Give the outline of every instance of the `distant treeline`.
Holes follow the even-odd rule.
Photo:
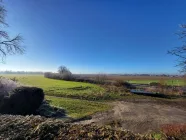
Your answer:
[[[72,74],[71,72],[67,71],[66,71],[62,73],[58,73],[46,72],[44,73],[44,77],[47,78],[53,79],[64,80],[70,81],[83,82],[98,84],[105,84],[106,82],[106,75],[100,75],[102,74],[96,75],[92,78],[93,77],[86,77],[76,74]]]
[[[178,74],[105,74],[108,76],[136,76],[137,77],[142,76],[140,77],[145,76],[146,76],[149,77],[147,76],[151,77],[155,76],[160,77],[180,77],[184,75]],[[76,75],[88,77],[92,77],[97,75],[99,74],[76,74]]]
[[[22,71],[0,71],[0,74],[34,74],[43,75],[45,73],[43,72],[36,72]]]
[[[184,75],[178,74],[105,74],[103,75],[112,76],[146,76],[153,77],[151,76],[164,77],[181,77]],[[8,70],[6,71],[0,71],[0,74],[40,74],[44,75],[45,72],[39,72],[41,71],[36,72],[30,71],[12,71]],[[76,76],[87,77],[94,77],[98,75],[101,75],[99,74],[72,74]]]

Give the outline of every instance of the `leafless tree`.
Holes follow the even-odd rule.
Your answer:
[[[183,44],[182,46],[174,48],[173,50],[167,52],[170,54],[174,55],[178,57],[178,62],[177,66],[181,67],[180,68],[180,72],[181,72],[185,73],[186,71],[186,39],[185,41],[186,37],[186,24],[182,24],[184,25],[180,25],[181,30],[177,33],[175,34],[178,35],[181,40],[182,40]]]
[[[58,69],[58,73],[61,74],[66,74],[66,73],[70,74],[72,73],[68,70],[70,69],[66,69],[68,68],[64,66],[60,66]]]
[[[20,35],[15,36],[14,38],[10,38],[10,37],[7,31],[3,30],[4,27],[8,26],[8,25],[5,21],[6,14],[7,12],[4,6],[3,5],[2,1],[0,1],[0,57],[2,58],[2,62],[7,55],[18,54],[23,54],[25,51],[24,46],[22,46],[23,39],[22,38]]]

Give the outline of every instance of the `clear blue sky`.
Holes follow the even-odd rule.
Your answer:
[[[186,0],[4,0],[4,4],[8,10],[7,21],[10,26],[7,30],[13,36],[19,33],[23,36],[25,40],[24,43],[26,47],[26,55],[7,56],[6,64],[0,64],[0,70],[16,70],[39,71],[56,71],[59,65],[66,65],[73,73],[131,73],[176,73],[178,69],[174,67],[176,64],[176,57],[167,54],[167,50],[180,46],[181,42],[174,33],[179,30],[179,24],[186,23]]]

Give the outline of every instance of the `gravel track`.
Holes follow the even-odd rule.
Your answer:
[[[113,102],[113,109],[109,111],[100,113],[93,115],[91,120],[87,120],[79,122],[81,124],[88,124],[92,123],[101,124],[108,124],[115,123],[115,126],[117,126],[123,129],[127,129],[134,132],[135,133],[139,133],[144,134],[152,131],[156,131],[164,124],[181,124],[186,123],[186,101],[167,102],[148,99],[137,99],[139,100],[131,101],[121,101]],[[181,105],[178,103],[182,103]]]

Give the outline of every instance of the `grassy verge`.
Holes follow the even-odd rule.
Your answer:
[[[46,99],[49,100],[50,104],[50,105],[63,108],[63,109],[67,110],[67,113],[70,117],[75,118],[81,118],[87,116],[89,116],[97,112],[108,110],[111,106],[105,103],[99,102],[82,100],[76,99],[62,98],[50,96],[46,96]]]
[[[165,83],[168,85],[181,86],[182,86],[186,83],[183,82],[185,81],[181,79],[179,80],[165,80]],[[144,79],[146,80],[129,80],[130,83],[143,84],[148,84],[152,82],[160,82],[161,79],[157,80],[148,80]]]

